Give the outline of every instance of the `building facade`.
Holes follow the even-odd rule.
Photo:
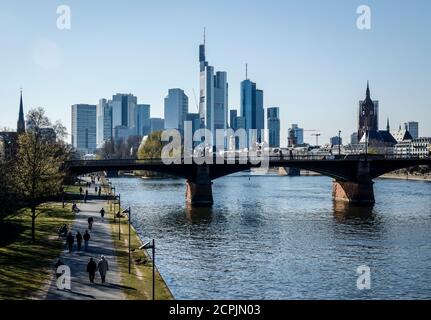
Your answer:
[[[148,104],[137,104],[135,110],[135,134],[138,136],[144,136],[149,134],[150,132],[151,127],[150,120],[150,112],[151,106]]]
[[[76,104],[71,106],[72,110],[71,114],[72,132],[71,139],[72,137],[72,146],[77,150],[84,153],[93,153],[97,146],[97,109],[96,105],[80,104]]]
[[[365,100],[359,101],[358,122],[358,141],[360,141],[366,132],[375,131],[379,131],[379,117],[378,119],[379,111],[379,105],[378,101],[371,100],[369,85],[368,81],[367,83],[366,96]]]
[[[180,89],[176,88],[174,89],[169,89],[168,94],[164,101],[165,129],[175,129],[180,130],[182,133],[184,129],[184,121],[186,121],[188,110],[188,98],[184,91]]]
[[[263,96],[263,91],[256,88],[256,84],[248,79],[241,82],[241,116],[245,119],[244,128],[247,132],[248,135],[251,135],[249,130],[253,129],[257,130],[255,136],[248,137],[248,142],[247,146],[250,147],[250,142],[262,142],[263,138],[262,135],[262,131],[264,128],[264,119]]]
[[[413,139],[418,139],[419,137],[419,123],[414,121],[409,121],[404,124],[404,128],[409,132]]]
[[[98,148],[102,147],[105,141],[112,139],[113,135],[112,118],[112,107],[106,99],[100,99],[97,108],[97,146]]]
[[[150,133],[153,133],[159,131],[163,131],[165,126],[163,118],[150,118]]]
[[[268,141],[269,147],[276,148],[280,147],[280,129],[279,108],[277,107],[268,107],[267,110],[267,121],[268,137]]]

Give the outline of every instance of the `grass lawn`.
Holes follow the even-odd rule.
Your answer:
[[[30,209],[22,209],[15,214],[5,218],[2,224],[0,222],[0,300],[11,299],[30,299],[39,296],[43,291],[44,286],[48,284],[52,274],[52,264],[59,255],[63,247],[63,241],[57,239],[57,230],[60,225],[65,223],[69,225],[72,221],[74,216],[70,211],[70,206],[63,209],[61,203],[47,203],[39,206],[37,211],[41,213],[36,220],[36,243],[31,243],[31,219],[29,215]]]
[[[116,224],[111,220],[112,235],[117,253],[117,261],[120,268],[122,285],[129,289],[123,290],[127,300],[148,300],[152,299],[152,262],[144,250],[136,250],[131,254],[132,262],[130,275],[128,271],[128,225],[127,218],[122,219],[121,228],[121,240],[118,239],[118,219]],[[172,300],[173,296],[166,285],[156,268],[155,300]],[[131,229],[131,248],[139,248],[142,244],[133,227]],[[139,264],[135,261],[139,259],[147,261],[145,264]],[[156,253],[156,260],[157,258],[157,251]],[[109,215],[112,217],[112,213]]]

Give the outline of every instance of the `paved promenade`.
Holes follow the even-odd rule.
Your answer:
[[[84,243],[83,241],[81,251],[77,251],[76,238],[73,252],[69,253],[65,245],[60,257],[64,264],[70,267],[71,271],[71,290],[58,290],[56,284],[56,279],[54,275],[46,298],[50,300],[59,300],[72,299],[81,300],[85,299],[112,300],[124,299],[121,286],[119,269],[114,255],[115,251],[111,233],[111,228],[108,221],[102,222],[99,211],[104,206],[106,206],[106,202],[98,200],[92,200],[85,203],[79,203],[78,206],[82,212],[77,213],[73,224],[71,230],[75,237],[78,230],[83,235],[88,226],[87,220],[91,215],[94,219],[93,229],[89,231],[91,236],[88,252],[84,252]],[[86,270],[86,266],[91,256],[97,264],[102,254],[109,263],[109,270],[106,277],[106,283],[102,284],[99,272],[96,272],[95,284],[91,284]],[[107,206],[104,211],[108,211]]]

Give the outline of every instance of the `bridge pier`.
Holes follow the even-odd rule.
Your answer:
[[[370,181],[365,183],[363,182],[341,181],[333,180],[333,199],[337,201],[342,201],[359,204],[369,204],[371,205],[375,203],[374,192],[373,186],[374,182]]]
[[[186,184],[186,202],[193,206],[208,207],[213,205],[212,184],[209,174],[209,166],[205,166],[201,167],[197,167],[196,180],[187,179]]]

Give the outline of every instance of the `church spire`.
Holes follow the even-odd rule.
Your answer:
[[[369,85],[369,81],[367,81],[366,97],[366,98],[370,99],[370,92]]]
[[[25,125],[24,116],[23,105],[22,92],[22,88],[20,91],[20,98],[19,115],[17,125],[17,130],[18,134],[24,133],[25,131]]]
[[[390,127],[389,116],[387,119],[387,127],[386,128],[387,132],[390,132]]]

